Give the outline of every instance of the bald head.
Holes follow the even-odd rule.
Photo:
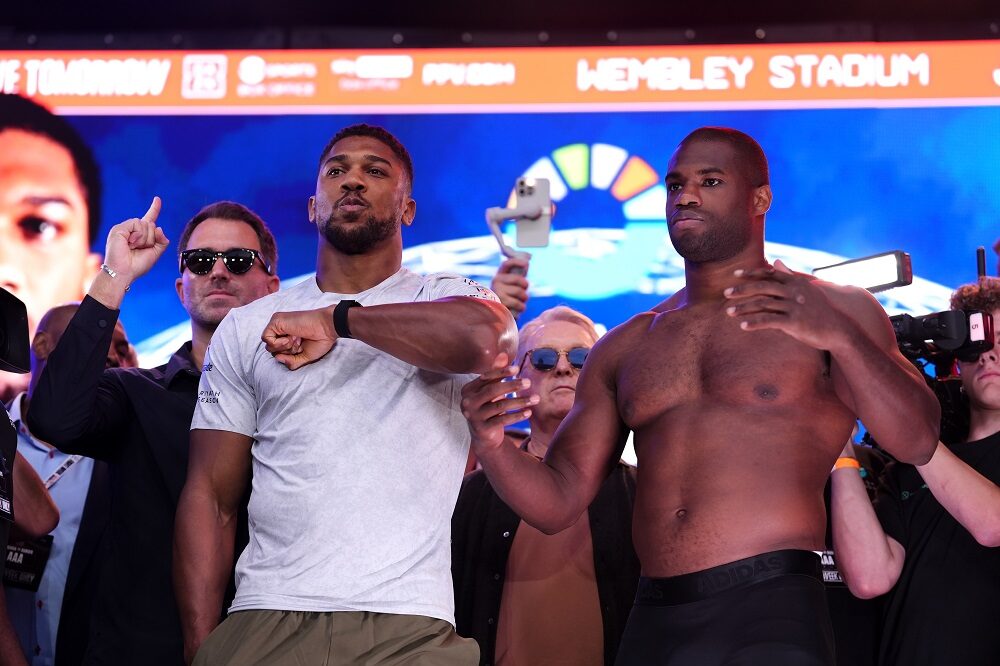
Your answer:
[[[61,338],[73,316],[74,316],[79,308],[79,303],[68,303],[51,308],[45,313],[37,326],[35,335],[44,334],[48,336],[52,341],[53,348]]]
[[[48,358],[59,342],[79,308],[80,303],[69,303],[51,308],[45,313],[39,322],[31,346],[32,374],[32,388],[37,377],[41,372]],[[128,340],[123,325],[118,320],[112,335],[112,341],[106,357],[106,367],[137,367],[138,363],[135,350]]]
[[[724,143],[734,150],[742,173],[752,187],[760,187],[764,185],[769,185],[769,169],[766,157],[763,150],[756,140],[745,133],[734,129],[721,127],[702,127],[693,131],[682,140],[679,146],[681,148],[695,142],[713,142]]]

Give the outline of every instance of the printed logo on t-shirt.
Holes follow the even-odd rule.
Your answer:
[[[916,490],[911,491],[907,490],[903,490],[901,493],[901,499],[905,501],[916,495],[922,491],[928,489],[928,485],[925,483]]]
[[[471,279],[463,278],[464,283],[476,289],[477,293],[473,294],[466,294],[471,297],[500,302],[498,298],[492,291]]]
[[[215,404],[219,403],[219,398],[221,395],[221,391],[204,390],[200,390],[198,401],[205,404]]]

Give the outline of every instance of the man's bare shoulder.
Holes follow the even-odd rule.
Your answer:
[[[662,314],[655,311],[647,311],[635,315],[612,329],[598,341],[598,345],[606,347],[615,347],[627,344],[645,334],[653,326],[655,319]]]
[[[821,287],[834,306],[843,313],[861,323],[887,322],[887,316],[881,305],[873,295],[863,288],[851,286],[839,285],[821,280],[816,280],[816,284]]]
[[[641,344],[642,338],[649,330],[658,315],[654,310],[635,315],[628,320],[610,330],[596,342],[587,359],[587,367],[595,370],[600,369],[603,374],[612,375],[618,363],[618,359],[630,353],[637,345]]]
[[[652,312],[657,313],[667,312],[678,309],[682,306],[685,300],[686,288],[682,288],[664,301],[657,305],[652,310]]]

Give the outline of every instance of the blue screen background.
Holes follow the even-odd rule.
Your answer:
[[[285,279],[314,271],[317,236],[306,215],[307,198],[313,193],[319,156],[328,139],[341,127],[358,121],[382,125],[398,136],[411,152],[415,167],[416,222],[403,232],[405,247],[487,235],[483,209],[505,204],[515,178],[539,159],[568,144],[609,143],[645,160],[662,176],[673,148],[690,130],[703,125],[735,126],[758,139],[769,158],[774,199],[765,234],[770,241],[852,258],[899,248],[912,254],[915,275],[951,288],[975,278],[975,247],[988,247],[988,273],[995,274],[996,258],[990,248],[1000,235],[1000,107],[757,111],[335,116],[82,116],[70,118],[96,152],[105,183],[103,225],[95,249],[103,252],[103,239],[112,224],[143,213],[155,193],[164,199],[160,222],[173,242],[187,219],[208,202],[233,199],[259,212],[276,234],[280,254],[279,273]],[[665,298],[663,294],[626,291],[609,297],[587,296],[595,280],[610,279],[629,262],[598,261],[576,289],[553,273],[572,278],[573,266],[550,264],[547,281],[555,287],[531,299],[527,317],[561,301],[575,306],[610,327]],[[187,320],[172,286],[177,275],[176,246],[172,246],[153,270],[132,289],[121,316],[134,342]],[[626,224],[621,204],[606,191],[587,188],[571,192],[560,204],[552,229],[621,229]],[[476,247],[491,247],[493,256],[479,260],[479,277],[485,279],[498,262],[493,239],[483,239]],[[663,214],[641,225],[645,239],[665,237]],[[531,267],[544,275],[541,255]],[[463,262],[438,269],[463,271]]]

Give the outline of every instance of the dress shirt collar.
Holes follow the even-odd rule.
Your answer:
[[[170,358],[167,364],[165,374],[166,385],[169,386],[174,380],[177,375],[182,372],[196,378],[200,377],[200,369],[195,367],[192,355],[192,344],[189,340],[181,346]]]

